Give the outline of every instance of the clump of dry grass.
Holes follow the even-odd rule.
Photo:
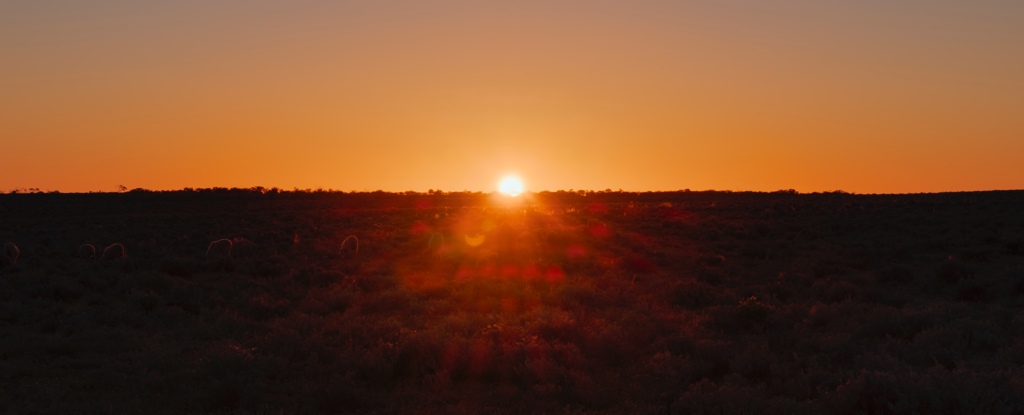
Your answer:
[[[354,255],[358,254],[359,248],[359,241],[357,237],[352,234],[344,239],[342,243],[339,251],[343,254]]]
[[[232,256],[233,242],[229,239],[220,239],[211,242],[208,246],[205,256],[206,259],[209,259],[211,252],[215,255],[222,255],[231,258]]]
[[[16,263],[20,255],[20,250],[14,242],[9,242],[4,245],[3,249],[4,261],[12,265]]]
[[[428,242],[428,246],[426,252],[435,255],[439,255],[443,249],[445,244],[445,240],[443,236],[440,232],[436,232],[430,235]]]
[[[113,260],[126,259],[127,257],[126,250],[123,244],[119,243],[113,243],[105,248],[100,258],[101,261],[108,260]]]
[[[94,245],[86,243],[82,245],[78,248],[78,256],[83,259],[95,260],[97,251]]]

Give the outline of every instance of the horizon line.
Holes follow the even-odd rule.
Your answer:
[[[481,195],[490,195],[499,194],[499,191],[429,189],[425,191],[409,190],[396,191],[379,189],[375,190],[344,190],[329,188],[297,188],[287,189],[275,187],[254,186],[250,187],[185,187],[177,189],[156,189],[136,188],[130,189],[123,186],[116,191],[77,191],[43,190],[39,188],[18,188],[5,191],[0,191],[0,195],[56,194],[71,195],[103,195],[126,194],[167,193],[236,193],[269,194],[357,194],[428,195],[476,194]],[[953,190],[947,191],[895,192],[856,192],[839,189],[820,191],[798,191],[794,189],[757,190],[707,189],[694,190],[687,188],[672,190],[664,190],[586,189],[570,189],[553,190],[524,190],[523,195],[555,193],[569,193],[582,195],[599,194],[624,194],[633,193],[637,194],[664,193],[747,193],[809,195],[834,194],[857,195],[916,195],[1006,192],[1024,191],[1024,188],[1018,189]]]

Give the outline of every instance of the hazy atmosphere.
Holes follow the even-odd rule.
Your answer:
[[[1024,0],[826,0],[448,1],[0,0],[0,387],[4,414],[630,414],[1024,414]]]
[[[397,191],[430,189],[492,191],[505,174],[519,174],[528,190],[591,189],[662,190],[690,189],[882,192],[926,192],[1024,188],[1024,119],[1021,115],[1024,85],[1024,3],[1017,1],[783,1],[597,2],[229,1],[13,1],[0,3],[0,164],[0,191],[30,188],[64,192],[113,191],[120,185],[158,190],[188,187],[267,187]]]

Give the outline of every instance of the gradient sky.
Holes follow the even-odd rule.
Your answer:
[[[579,1],[160,1],[4,0],[0,12],[0,191],[34,187],[65,192],[114,190],[118,184],[133,188],[233,187],[330,188],[341,190],[494,190],[503,174],[519,173],[530,190],[586,189],[671,190],[679,189],[922,192],[1024,188],[1024,1],[1012,0]]]

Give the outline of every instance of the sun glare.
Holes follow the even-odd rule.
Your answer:
[[[515,197],[523,193],[524,189],[523,183],[520,179],[516,177],[511,176],[503,179],[500,183],[499,187],[499,191],[504,194]]]

